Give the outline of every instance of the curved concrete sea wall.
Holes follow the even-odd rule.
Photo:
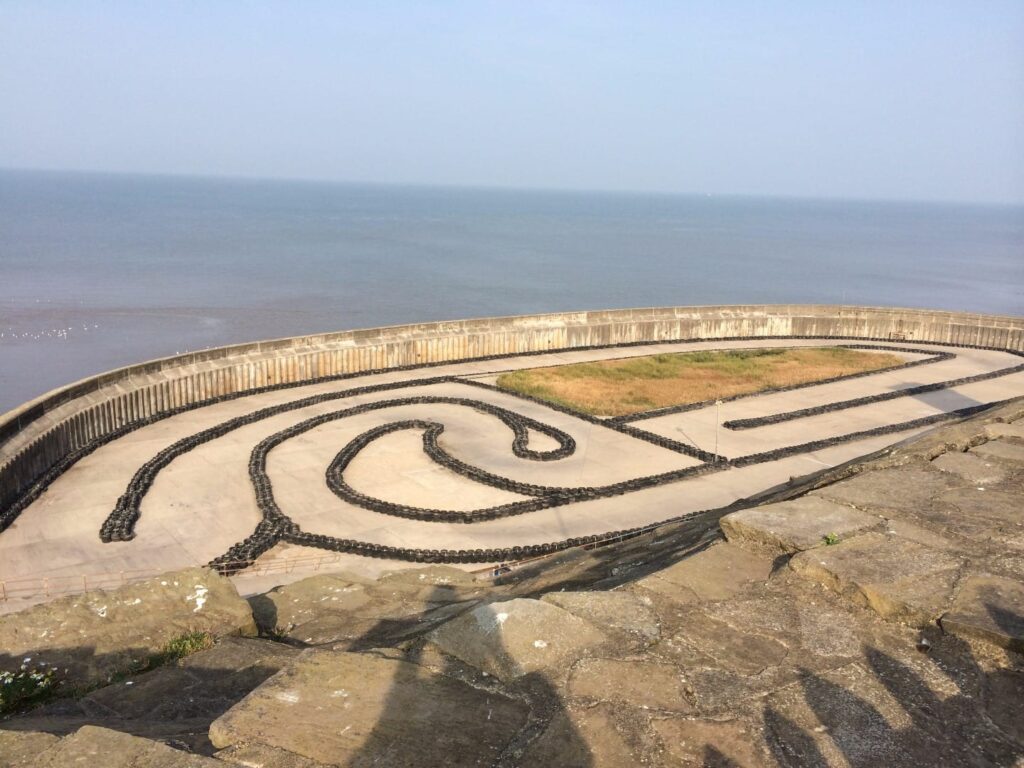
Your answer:
[[[130,424],[188,408],[218,398],[244,395],[264,388],[303,384],[326,378],[480,358],[602,346],[682,340],[764,337],[812,337],[916,341],[1024,352],[1024,318],[922,310],[819,305],[740,305],[614,310],[466,320],[398,326],[297,337],[216,348],[135,365],[98,375],[55,390],[0,417],[0,531],[5,527],[4,512],[38,480]]]

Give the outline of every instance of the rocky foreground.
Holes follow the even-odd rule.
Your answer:
[[[186,571],[112,591],[75,596],[0,618],[0,671],[47,670],[51,688],[0,722],[0,766],[207,767],[428,766],[939,766],[1024,766],[1024,403],[937,431],[867,462],[779,490],[771,503],[731,513],[719,522],[702,517],[619,545],[568,554],[485,582],[447,566],[401,571],[373,581],[344,574],[319,575],[244,601],[228,580],[203,569]],[[166,651],[185,634],[216,638],[214,645],[177,659]]]

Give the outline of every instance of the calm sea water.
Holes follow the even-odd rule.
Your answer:
[[[827,302],[930,307],[1024,315],[1024,208],[679,196],[452,189],[0,171],[0,413],[55,386],[113,367],[186,350],[271,337],[417,321],[578,309],[722,303]]]

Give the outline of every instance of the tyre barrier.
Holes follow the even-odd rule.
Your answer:
[[[777,449],[730,460],[698,465],[603,486],[551,487],[526,484],[490,473],[454,458],[436,443],[444,428],[442,423],[424,420],[405,420],[388,423],[361,433],[342,449],[327,468],[326,479],[329,488],[343,500],[376,513],[429,522],[470,523],[509,517],[552,507],[630,493],[700,475],[767,462],[838,445],[845,442],[905,431],[977,413],[999,404],[987,404]],[[602,540],[626,536],[640,528],[542,544],[526,550],[520,547],[474,551],[444,551],[397,548],[303,532],[278,506],[266,468],[268,453],[275,447],[303,433],[330,422],[373,411],[409,405],[443,404],[464,406],[499,417],[521,437],[528,440],[527,428],[545,427],[542,431],[559,441],[559,447],[548,454],[568,455],[570,437],[558,430],[489,403],[462,398],[423,396],[373,402],[316,416],[268,436],[251,451],[248,470],[262,518],[254,533],[211,562],[211,566],[236,572],[281,541],[335,551],[419,562],[484,562],[532,557]],[[438,510],[393,503],[360,493],[344,482],[343,471],[355,456],[373,440],[403,429],[423,429],[424,452],[437,463],[483,484],[506,491],[536,496],[530,499],[469,511]],[[529,448],[520,445],[521,457],[530,458]],[[286,410],[292,404],[282,404],[272,408]],[[690,513],[664,522],[672,522],[696,513]]]
[[[253,564],[259,556],[279,542],[312,547],[334,552],[419,563],[488,563],[523,560],[552,554],[570,549],[626,540],[659,527],[711,512],[716,510],[699,510],[676,516],[652,524],[540,544],[486,549],[458,550],[430,550],[390,546],[303,532],[283,515],[270,498],[259,496],[258,500],[267,518],[252,535],[209,563],[211,567],[227,575],[241,571]],[[896,432],[969,416],[1011,401],[1007,400],[936,415],[901,424],[888,426],[754,455],[744,460],[729,462],[728,466],[738,467],[781,458],[808,450],[817,450],[852,439]],[[737,502],[723,509],[736,508]],[[673,481],[665,478],[660,483]]]
[[[826,404],[768,416],[724,421],[721,426],[734,430],[749,429],[829,413],[900,398],[944,390],[958,386],[989,380],[1024,371],[1024,364],[988,372],[930,384],[918,385],[883,393]],[[1008,353],[1024,357],[1024,353],[1009,350]]]
[[[5,509],[0,510],[0,534],[62,474],[97,449],[138,429],[193,410],[254,395],[295,388],[348,380],[389,372],[417,370],[449,365],[454,361],[436,361],[316,377],[300,381],[280,382],[216,396],[160,411],[149,416],[127,422],[65,454],[38,477]],[[630,348],[634,347],[730,341],[789,340],[846,340],[890,343],[892,339],[811,335],[790,335],[786,336],[746,336],[651,340],[624,342],[608,345],[583,345],[566,350],[548,349],[473,357],[458,362],[482,362],[494,360],[536,356],[566,351]],[[452,377],[443,376],[389,385],[377,385],[365,388],[367,392],[390,386],[394,388],[450,381]],[[665,439],[661,446],[707,461],[711,454],[692,453],[692,446]],[[601,421],[528,396],[520,396],[573,415],[615,428],[614,420]],[[989,346],[932,342],[920,342],[929,345],[956,348],[1017,352]],[[632,421],[664,414],[663,410],[630,415]],[[778,388],[772,391],[785,391],[813,384]],[[889,348],[863,344],[846,346],[870,348]],[[647,433],[637,434],[623,429],[625,434],[641,437]],[[693,408],[703,407],[714,402],[693,404]],[[469,380],[459,380],[467,384],[487,385]],[[680,412],[692,406],[676,406]],[[750,396],[742,395],[732,399]]]
[[[497,390],[493,385],[454,376],[438,376],[324,393],[253,411],[179,440],[146,462],[137,472],[101,528],[100,537],[104,542],[131,540],[144,498],[159,471],[180,455],[233,430],[280,413],[343,398],[435,384],[454,383],[502,392],[686,455],[704,464],[600,487],[549,487],[520,483],[464,463],[444,451],[436,441],[445,428],[438,422],[419,420],[393,423],[360,435],[339,453],[326,472],[329,488],[346,501],[374,511],[418,520],[471,522],[509,516],[565,504],[624,494],[710,472],[775,460],[868,437],[899,432],[977,413],[999,403],[987,404],[728,460],[690,445],[641,430],[621,419],[600,419],[529,396]],[[367,443],[397,429],[423,429],[424,452],[434,461],[479,483],[535,498],[470,512],[423,509],[362,496],[343,481],[343,469]],[[418,562],[486,562],[538,556],[596,542],[626,537],[651,527],[633,528],[536,545],[482,550],[426,550],[392,547],[305,533],[276,507],[265,465],[261,467],[254,451],[249,463],[254,492],[263,517],[252,534],[210,563],[234,572],[243,568],[280,540],[327,550]],[[272,391],[368,376],[380,372],[426,368],[452,364],[445,361],[321,377],[311,380],[273,384],[191,403],[127,423],[61,458],[0,515],[0,533],[62,473],[93,451],[141,427],[205,406]],[[576,446],[570,435],[547,425],[485,402],[463,398],[410,397],[367,404],[356,409],[373,410],[403,404],[446,402],[467,406],[500,418],[513,432],[513,451],[519,458],[549,462],[572,454]],[[646,341],[573,348],[578,349],[607,349],[668,344],[779,339],[834,340],[838,337],[805,336],[751,337]],[[951,359],[954,353],[928,351],[932,357],[882,369],[770,390],[785,391]],[[1022,371],[1024,365],[927,386],[929,391]],[[551,451],[534,451],[527,446],[531,428],[554,439],[559,447]],[[633,421],[707,405],[695,404],[630,415]],[[875,402],[915,394],[917,387],[857,400]],[[541,350],[473,358],[489,360],[548,354],[559,350]],[[851,344],[842,346],[921,353],[920,348]],[[922,342],[928,345],[1022,353],[999,348]],[[805,409],[806,413],[779,420],[815,415],[818,409]],[[837,403],[820,412],[853,406]],[[699,514],[691,512],[658,525]],[[764,395],[766,391],[727,399]],[[888,342],[882,338],[857,341]],[[355,408],[340,412],[355,415]]]

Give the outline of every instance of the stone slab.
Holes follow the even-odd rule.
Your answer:
[[[780,689],[764,699],[763,718],[766,736],[781,764],[787,766],[883,766],[887,768],[915,768],[922,766],[1017,766],[1024,747],[998,728],[987,718],[982,697],[974,694],[961,677],[951,681],[949,672],[939,660],[914,652],[913,656],[894,655],[868,646],[865,659],[822,674],[805,674],[797,684]],[[1019,700],[999,699],[1000,710],[1019,708]]]
[[[644,764],[617,727],[614,708],[609,705],[599,705],[591,708],[569,710],[557,712],[541,736],[529,746],[519,766],[571,768],[619,768]]]
[[[950,452],[942,455],[933,460],[932,464],[944,472],[953,474],[972,484],[984,486],[1000,482],[1007,476],[1003,467],[985,459],[985,457],[970,453],[958,452]]]
[[[696,643],[696,634],[691,630],[704,619],[695,618],[694,612],[726,625],[737,636],[749,634],[776,641],[788,649],[787,662],[799,664],[804,669],[826,668],[848,662],[862,651],[858,631],[859,611],[853,610],[832,595],[812,587],[793,575],[789,570],[778,571],[774,584],[765,589],[756,589],[730,600],[703,604],[683,613],[678,622],[680,635],[692,643]],[[721,655],[716,646],[727,649],[736,641],[727,636],[722,643],[706,643],[704,647],[709,654]],[[726,657],[722,666],[736,668],[736,664]]]
[[[425,766],[490,766],[527,720],[527,705],[497,693],[481,690],[453,678],[435,674],[413,663],[367,654],[316,650],[305,652],[297,662],[265,682],[211,725],[209,738],[218,749],[249,742],[263,744],[331,765],[338,764],[354,768],[420,765]]]
[[[639,639],[644,642],[653,642],[660,636],[660,629],[657,615],[651,606],[650,599],[627,592],[579,591],[575,592],[553,592],[545,595],[540,599],[559,607],[599,627],[608,634],[620,634]]]
[[[936,501],[952,505],[958,509],[961,515],[974,517],[986,522],[995,524],[1001,523],[1013,526],[1024,524],[1020,494],[1013,490],[994,490],[983,487],[957,488],[939,496]]]
[[[663,640],[651,652],[679,667],[687,683],[687,694],[702,715],[735,716],[744,710],[744,703],[796,682],[807,673],[826,671],[849,663],[863,655],[864,644],[880,627],[886,635],[906,632],[904,628],[893,627],[782,568],[766,586],[755,586],[734,598],[685,606],[666,620]]]
[[[469,574],[452,568],[441,567],[389,574],[376,581],[361,579],[355,583],[348,574],[327,574],[310,577],[250,598],[258,625],[262,631],[298,644],[345,649],[356,649],[391,644],[411,633],[422,632],[460,610],[458,603],[472,605],[476,596],[481,595],[484,587]],[[451,606],[450,613],[437,609]]]
[[[209,724],[301,652],[296,648],[267,640],[248,638],[223,638],[211,649],[193,654],[177,662],[119,680],[80,697],[59,699],[18,716],[17,728],[66,735],[87,724],[99,726],[173,744],[180,749],[205,754],[211,751],[208,735]]]
[[[729,542],[777,554],[787,554],[825,545],[825,536],[836,536],[838,540],[843,540],[867,531],[880,528],[884,522],[877,517],[818,497],[809,496],[794,500],[748,509],[726,515],[719,523]]]
[[[687,648],[693,654],[694,666],[713,666],[741,676],[756,676],[783,663],[790,650],[770,632],[763,631],[756,624],[756,618],[748,627],[740,628],[705,613],[700,606],[690,606],[682,613],[679,630],[662,652],[670,653],[669,649],[674,648],[673,656],[685,666],[689,666],[686,653],[679,653],[680,646]]]
[[[878,511],[883,513],[907,511],[911,512],[930,503],[933,498],[954,485],[956,481],[944,472],[901,468],[867,472],[815,491],[812,495],[855,506],[860,509]]]
[[[96,705],[117,716],[130,719],[177,720],[219,714],[227,708],[224,703],[238,700],[299,655],[300,651],[288,645],[255,638],[226,638],[210,649],[190,655],[179,662],[130,679],[131,685],[120,683],[90,693],[81,700]]]
[[[1024,446],[1019,443],[1001,439],[996,439],[987,442],[971,449],[971,453],[987,458],[993,458],[1014,463],[1024,463]]]
[[[315,617],[316,613],[337,612],[350,613],[366,605],[371,600],[365,584],[351,581],[345,574],[313,576],[275,589],[250,599],[257,623],[261,631],[272,633],[281,633],[292,627],[300,625]]]
[[[961,538],[950,538],[945,535],[950,533],[949,526],[933,526],[943,533],[897,518],[893,518],[888,521],[887,533],[905,539],[911,540],[928,547],[949,552],[954,554],[965,555],[965,541]]]
[[[789,562],[790,568],[803,577],[827,586],[858,604],[868,606],[884,618],[922,627],[939,617],[949,606],[964,560],[955,555],[895,536],[877,533],[868,533],[834,546],[817,548],[795,555]]]
[[[758,729],[750,723],[734,719],[694,719],[673,718],[656,721],[653,728],[664,745],[673,765],[692,766],[720,766],[724,768],[739,766],[746,768],[767,768],[776,764],[769,757]]]
[[[32,768],[68,768],[72,766],[84,766],[108,768],[208,768],[222,768],[223,764],[212,758],[183,752],[159,742],[96,726],[84,726],[75,733],[64,738],[60,742],[43,753],[31,764]]]
[[[1004,491],[979,486],[958,489],[942,494],[936,501],[951,508],[951,513],[947,515],[946,525],[949,531],[972,540],[989,543],[999,549],[1015,548],[1024,550],[1024,517],[1019,489]]]
[[[750,584],[767,580],[772,568],[772,558],[750,552],[731,543],[718,543],[636,582],[636,586],[655,592],[676,602],[687,603],[696,601],[726,599]]]
[[[59,737],[46,732],[0,730],[0,768],[30,768],[39,756],[59,741]]]
[[[961,636],[978,638],[1002,647],[1024,653],[1024,583],[1008,579],[991,576],[975,576],[965,580],[950,611],[941,618],[943,630]]]
[[[245,768],[334,768],[324,764],[284,750],[262,744],[239,744],[216,752],[215,757],[226,764],[241,766]]]
[[[692,706],[683,693],[684,682],[675,666],[651,661],[639,660],[586,659],[574,668],[568,682],[569,696],[604,702],[623,702],[637,708],[683,712],[691,711]]]
[[[1010,669],[989,670],[986,681],[985,702],[986,714],[997,727],[1019,745],[1019,751],[1024,754],[1024,718],[1020,718],[1020,702],[1024,701],[1024,671]]]
[[[441,651],[502,680],[507,681],[534,672],[563,676],[568,664],[605,642],[607,636],[592,624],[548,602],[522,598],[482,605],[444,624],[427,636]]]
[[[1024,423],[1009,423],[997,422],[985,426],[985,433],[990,439],[1005,438],[1020,440],[1024,440]]]
[[[27,657],[33,665],[45,664],[65,671],[56,678],[60,684],[89,684],[107,680],[112,674],[139,668],[153,655],[161,652],[170,640],[188,632],[205,631],[217,636],[256,635],[256,628],[248,603],[238,595],[230,580],[206,569],[194,568],[149,579],[110,591],[98,590],[61,599],[0,618],[0,670],[17,670]]]

